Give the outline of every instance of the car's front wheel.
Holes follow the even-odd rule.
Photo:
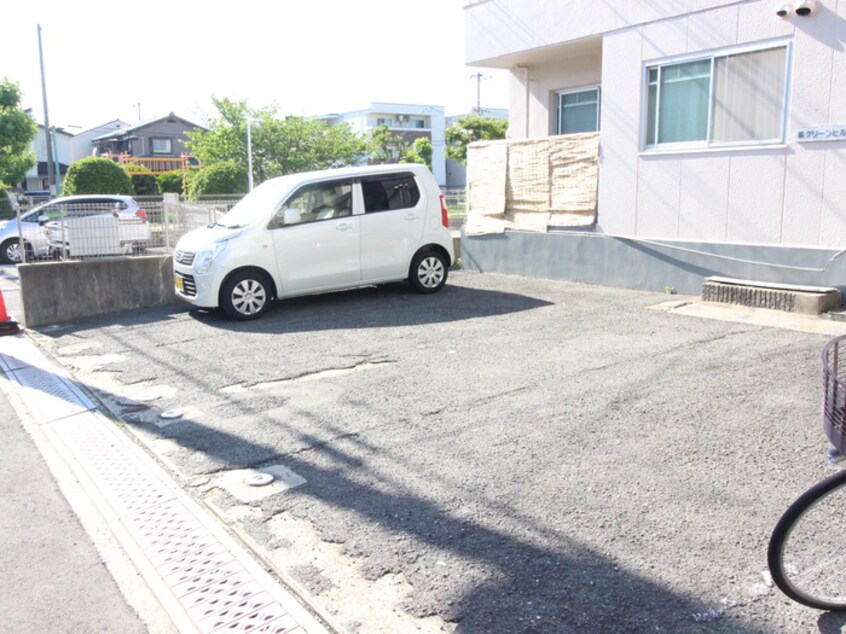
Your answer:
[[[245,320],[256,319],[265,313],[269,307],[272,300],[272,288],[271,283],[267,275],[259,271],[247,270],[233,274],[223,285],[220,295],[220,306],[229,317],[238,320]]]
[[[0,246],[0,262],[7,264],[17,264],[22,262],[23,256],[20,242],[18,238],[10,238],[2,243]]]
[[[434,250],[428,250],[417,254],[412,261],[409,274],[409,281],[413,289],[420,293],[434,293],[441,289],[447,280],[448,266],[445,256]]]

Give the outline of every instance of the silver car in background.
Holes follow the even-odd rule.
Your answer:
[[[57,198],[21,214],[21,236],[16,217],[0,222],[0,262],[14,264],[21,263],[24,248],[28,259],[39,258],[53,254],[82,256],[126,254],[145,250],[151,235],[146,213],[132,197],[126,196],[92,195],[81,195]]]

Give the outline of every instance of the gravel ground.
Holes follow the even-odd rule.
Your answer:
[[[397,631],[385,613],[402,619],[403,627],[465,632],[840,632],[846,619],[794,605],[767,583],[765,552],[770,531],[787,504],[831,470],[822,459],[826,442],[819,423],[820,351],[828,336],[689,317],[647,309],[668,299],[667,295],[499,275],[455,272],[441,294],[419,297],[400,284],[284,301],[258,322],[236,323],[185,307],[145,310],[44,330],[39,340],[103,398],[197,495],[215,506],[266,553],[302,559],[280,570],[309,594],[339,629],[352,632]],[[283,465],[306,480],[304,485],[247,503],[216,483],[225,471]],[[183,407],[185,418],[164,426],[157,413]]]

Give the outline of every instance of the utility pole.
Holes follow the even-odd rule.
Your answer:
[[[489,76],[485,75],[480,72],[474,74],[469,77],[471,79],[476,79],[476,106],[475,110],[476,114],[481,116],[480,93],[480,88],[481,80],[489,78]]]
[[[135,104],[132,104],[137,108],[138,114],[138,119],[139,123],[142,119],[141,112],[141,105],[143,105],[139,102]]]
[[[55,196],[57,191],[54,170],[54,158],[49,119],[45,76],[40,23],[37,28],[41,78],[43,100],[44,116],[44,128],[46,140],[48,185],[51,198]]]

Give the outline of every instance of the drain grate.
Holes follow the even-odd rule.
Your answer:
[[[36,366],[24,365],[10,358],[0,342],[0,360],[9,384],[19,395],[29,413],[42,428],[83,484],[96,492],[91,499],[99,506],[106,519],[120,524],[112,527],[131,557],[144,557],[146,565],[139,568],[157,572],[147,579],[166,607],[176,598],[184,614],[173,615],[174,621],[184,621],[186,615],[199,632],[297,633],[326,632],[325,628],[267,573],[196,504],[190,499],[166,473],[107,418],[94,410],[94,404],[71,380],[51,371],[39,359]]]
[[[95,405],[75,386],[69,381],[57,375],[36,367],[23,367],[12,371],[12,378],[20,385],[19,395],[35,419],[41,424],[94,409]]]

